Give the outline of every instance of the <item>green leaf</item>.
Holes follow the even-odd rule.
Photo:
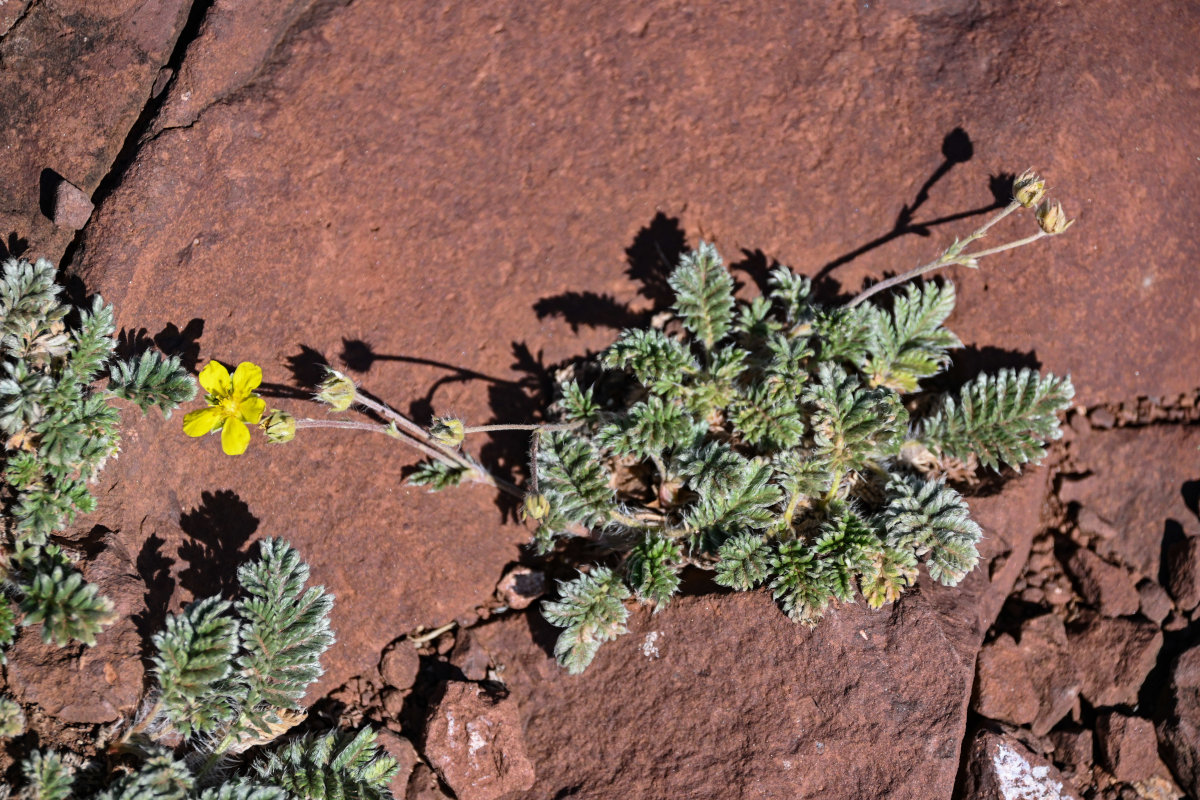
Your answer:
[[[136,771],[118,779],[113,785],[97,796],[96,800],[185,800],[194,785],[194,780],[186,764],[165,751],[152,756],[140,765]]]
[[[813,549],[820,562],[821,583],[835,599],[844,602],[853,601],[857,577],[875,561],[882,544],[879,537],[871,526],[851,509],[844,506],[836,509],[821,525]]]
[[[824,613],[832,599],[821,565],[813,548],[803,541],[793,540],[780,543],[768,561],[772,578],[769,585],[776,600],[781,602],[784,610],[793,621],[802,623],[810,627],[814,626]]]
[[[550,503],[552,511],[569,521],[589,527],[601,526],[609,522],[616,499],[599,452],[590,442],[569,431],[553,431],[541,435],[536,462],[539,490]]]
[[[412,473],[407,477],[407,483],[416,486],[427,486],[430,493],[459,485],[468,473],[467,468],[432,459],[418,464]]]
[[[735,430],[746,443],[765,451],[775,451],[795,446],[800,442],[805,430],[801,416],[795,402],[785,397],[773,396],[767,387],[760,385],[739,393],[729,408],[731,421]]]
[[[677,541],[655,534],[648,534],[631,550],[627,563],[628,580],[639,600],[655,604],[655,613],[665,607],[680,585],[679,570],[683,562],[682,548]]]
[[[656,329],[631,329],[623,331],[617,340],[603,353],[603,363],[609,368],[630,370],[639,382],[656,393],[669,397],[679,396],[684,379],[698,371],[698,366],[687,345]]]
[[[5,695],[0,695],[0,739],[9,739],[20,735],[25,732],[26,719],[21,706],[11,698]]]
[[[949,364],[948,349],[962,347],[959,338],[941,325],[955,308],[954,284],[947,282],[942,285],[926,284],[922,286],[906,285],[904,294],[896,297],[891,314],[882,311],[876,315],[869,348],[870,353],[866,366],[871,385],[887,387],[903,394],[916,391],[920,379],[936,374]]]
[[[840,366],[824,363],[819,366],[818,379],[805,390],[804,399],[814,407],[812,422],[815,454],[837,475],[850,470],[861,471],[871,462],[895,454],[898,450],[907,426],[908,416],[897,395],[888,389],[872,389],[861,386],[857,377],[848,375]]]
[[[164,629],[153,637],[156,653],[152,660],[160,688],[160,701],[164,714],[184,738],[211,732],[235,715],[231,701],[240,693],[229,679],[238,645],[238,623],[230,613],[230,604],[216,596],[193,603],[183,614],[168,617]]]
[[[880,515],[889,547],[908,550],[918,556],[927,555],[926,564],[931,577],[946,585],[957,585],[978,563],[977,543],[982,539],[982,530],[970,517],[967,505],[958,492],[940,482],[928,482],[914,476],[893,476],[888,484],[886,505]]]
[[[42,623],[42,640],[63,647],[73,641],[79,641],[89,646],[94,646],[96,635],[116,618],[112,602],[99,594],[99,587],[84,581],[83,576],[74,569],[58,547],[52,545],[27,550],[14,577],[14,581],[21,596],[20,607],[24,615],[21,625],[27,626]]]
[[[680,449],[691,444],[703,430],[687,411],[679,406],[656,395],[651,395],[645,401],[634,404],[620,420],[605,426],[597,433],[596,444],[619,455],[641,458],[661,455],[664,451]]]
[[[556,643],[555,654],[559,664],[567,669],[570,674],[580,674],[591,662],[601,644],[627,632],[626,623],[629,612],[621,602],[630,598],[630,592],[608,567],[595,567],[590,574],[581,573],[580,577],[568,582],[559,581],[560,599],[554,602],[548,601],[542,604],[543,615],[551,624],[564,628]]]
[[[305,589],[310,570],[292,547],[281,539],[260,540],[260,558],[238,569],[238,580],[247,597],[236,604],[243,622],[240,631],[243,653],[237,660],[241,678],[248,688],[248,695],[259,702],[281,709],[302,709],[300,702],[309,685],[321,675],[320,656],[334,641],[328,619],[334,600],[321,586]]]
[[[593,387],[588,387],[585,391],[574,379],[560,384],[561,403],[563,422],[582,422],[593,424],[599,420],[600,409],[593,396]]]
[[[320,735],[309,734],[295,739],[255,763],[253,768],[258,780],[285,790],[296,800],[341,800],[348,798],[367,800],[392,800],[389,784],[399,771],[398,763],[379,746],[375,730],[364,728],[356,734],[336,731]]]
[[[20,764],[27,786],[22,795],[35,800],[66,800],[71,796],[74,779],[72,770],[65,765],[62,758],[53,751],[42,752],[36,749]]]
[[[197,390],[195,382],[182,366],[178,357],[164,358],[158,351],[148,350],[136,361],[119,360],[113,364],[110,373],[109,390],[116,396],[136,403],[144,414],[152,406],[158,407],[166,418],[170,417],[172,410],[195,397]]]
[[[717,534],[717,538],[722,541],[729,536],[750,529],[758,530],[770,526],[777,516],[773,508],[782,498],[780,488],[771,482],[773,474],[770,464],[759,459],[751,460],[742,459],[741,465],[730,481],[726,491],[712,491],[701,495],[684,517],[688,527]]]
[[[815,311],[809,300],[811,292],[811,281],[805,277],[794,273],[786,267],[779,266],[772,270],[768,277],[769,292],[771,300],[780,311],[787,325],[794,327],[812,321]]]
[[[843,361],[860,370],[864,369],[878,323],[879,312],[872,304],[862,304],[849,308],[839,308],[819,311],[814,317],[813,327],[819,347],[819,356],[822,362]]]
[[[715,248],[710,244],[702,243],[697,250],[683,257],[669,279],[669,284],[676,294],[674,309],[687,329],[701,341],[707,351],[711,352],[730,330],[735,303],[733,295],[734,283]]]
[[[720,585],[743,591],[751,590],[763,582],[770,575],[770,563],[771,549],[761,534],[744,532],[727,540],[718,550],[719,560],[717,564],[715,581]]]
[[[962,387],[958,397],[944,396],[929,418],[921,422],[917,437],[933,451],[963,460],[974,454],[982,466],[996,469],[1003,463],[1016,468],[1028,462],[1037,462],[1045,456],[1045,443],[1062,437],[1057,414],[1070,407],[1075,392],[1070,378],[1042,377],[1034,370],[1003,369],[996,375],[981,375]]]

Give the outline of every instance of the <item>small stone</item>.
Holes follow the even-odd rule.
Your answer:
[[[1175,601],[1180,610],[1189,611],[1200,605],[1200,537],[1189,537],[1172,543],[1168,549],[1166,565],[1167,583],[1166,588]]]
[[[1093,735],[1091,730],[1086,728],[1076,728],[1052,731],[1045,737],[1053,746],[1053,761],[1072,779],[1086,775],[1093,765]]]
[[[1117,419],[1111,410],[1101,406],[1091,410],[1088,415],[1089,420],[1093,427],[1101,429],[1111,429],[1116,423]]]
[[[449,631],[442,634],[435,640],[434,645],[436,653],[444,656],[449,654],[455,645],[456,639],[454,632]]]
[[[1021,630],[1019,643],[1006,633],[981,648],[977,663],[977,690],[974,709],[983,716],[1017,725],[1029,725],[1036,736],[1044,735],[1069,712],[1080,692],[1081,682],[1075,663],[1068,652],[1066,631],[1060,618],[1053,614],[1047,614],[1025,622]],[[1021,675],[1023,680],[1013,680],[1014,675]]]
[[[449,796],[442,789],[437,774],[424,763],[418,763],[414,769],[408,782],[405,800],[449,800]]]
[[[1030,750],[1013,737],[983,730],[976,735],[969,753],[962,796],[976,800],[1079,800],[1082,796],[1049,761]]]
[[[1078,548],[1069,557],[1066,567],[1075,579],[1081,595],[1088,603],[1096,607],[1106,616],[1114,617],[1131,615],[1138,612],[1140,604],[1139,595],[1129,574],[1125,569],[1112,565],[1087,548]]]
[[[399,770],[388,786],[394,798],[398,798],[406,795],[410,776],[416,765],[420,762],[420,758],[411,742],[406,738],[386,729],[377,730],[377,742],[397,763]]]
[[[497,586],[497,595],[509,609],[521,610],[526,608],[546,591],[546,582],[544,573],[525,566],[515,566],[504,575]]]
[[[1163,635],[1156,625],[1139,619],[1119,618],[1113,619],[1085,610],[1067,632],[1071,657],[1075,663],[1085,666],[1080,671],[1083,684],[1081,694],[1092,706],[1134,705],[1143,682],[1154,665],[1163,641]]]
[[[383,655],[379,665],[380,674],[387,685],[398,690],[409,690],[415,682],[420,668],[420,660],[416,648],[407,641],[397,641]]]
[[[1043,589],[1047,602],[1054,606],[1063,606],[1069,603],[1074,597],[1074,593],[1066,583],[1066,579],[1060,577],[1046,584]]]
[[[486,678],[491,661],[490,654],[479,643],[476,637],[468,630],[462,630],[459,635],[454,648],[449,655],[450,663],[460,669],[468,681],[481,681]]]
[[[1033,605],[1039,605],[1045,601],[1045,593],[1040,587],[1029,587],[1021,591],[1019,596],[1022,601]]]
[[[408,692],[386,687],[380,694],[380,699],[387,718],[385,722],[393,727],[400,727],[402,723],[402,716],[405,702]]]
[[[1161,624],[1172,611],[1173,605],[1169,595],[1157,582],[1147,579],[1138,584],[1137,589],[1139,596],[1139,607],[1142,615],[1156,624]]]
[[[1062,477],[1057,493],[1058,498],[1063,504],[1076,503],[1083,505],[1095,497],[1101,489],[1101,479],[1095,475],[1087,475],[1083,477],[1075,478]],[[1052,541],[1051,537],[1045,537],[1047,541]]]
[[[1172,610],[1166,619],[1162,622],[1161,627],[1164,632],[1171,633],[1186,629],[1190,625],[1188,616],[1176,610]]]
[[[1096,739],[1103,763],[1110,773],[1119,780],[1129,783],[1149,779],[1158,769],[1157,740],[1153,724],[1148,720],[1114,711],[1098,714],[1096,725]]]
[[[94,205],[86,193],[66,180],[62,180],[57,186],[55,195],[54,218],[55,225],[74,230],[80,230],[86,225],[94,209]]]
[[[521,724],[515,700],[493,698],[474,684],[455,682],[447,685],[443,696],[431,713],[425,736],[425,756],[459,800],[495,800],[511,792],[529,790],[535,781],[534,767],[527,757]]]
[[[1088,536],[1107,541],[1116,538],[1120,533],[1113,524],[1088,507],[1080,510],[1077,519],[1077,526],[1081,532]]]

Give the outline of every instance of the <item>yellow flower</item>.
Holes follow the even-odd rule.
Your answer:
[[[246,361],[238,365],[232,377],[224,366],[214,361],[208,363],[198,375],[199,382],[206,392],[208,407],[190,412],[184,417],[183,428],[187,436],[198,437],[221,429],[222,450],[228,455],[239,455],[245,452],[251,437],[246,424],[258,424],[265,409],[265,401],[252,393],[262,381],[262,368]]]

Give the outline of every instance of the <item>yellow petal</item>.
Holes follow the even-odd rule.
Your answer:
[[[219,408],[209,407],[188,412],[185,416],[183,422],[183,430],[188,436],[195,437],[203,436],[221,427],[224,419],[224,415]]]
[[[198,375],[199,382],[204,390],[215,397],[220,398],[228,396],[233,391],[228,370],[222,365],[215,361],[210,361]]]
[[[225,454],[233,456],[243,454],[247,448],[250,440],[250,433],[245,424],[236,418],[229,418],[225,420],[222,435],[222,448]]]
[[[265,409],[265,400],[256,396],[252,396],[243,401],[239,406],[239,416],[242,421],[249,424],[259,424]]]
[[[250,362],[242,362],[237,367],[232,378],[233,391],[240,400],[249,396],[262,382],[262,371],[260,367]]]

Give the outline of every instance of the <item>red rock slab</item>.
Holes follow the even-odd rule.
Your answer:
[[[296,18],[272,11],[274,49],[250,85],[223,96],[229,77],[213,78],[213,102],[148,142],[89,224],[71,269],[118,306],[121,325],[154,331],[203,319],[199,358],[261,363],[272,383],[289,383],[285,365],[304,345],[335,359],[347,339],[366,341],[378,355],[364,381],[403,409],[416,399],[475,421],[529,421],[535,410],[517,400],[514,341],[549,364],[607,344],[614,333],[535,313],[535,305],[573,291],[646,307],[623,252],[657,212],[679,218],[690,242],[711,238],[732,261],[757,248],[809,275],[887,231],[904,204],[915,205],[922,184],[937,176],[915,216],[917,223],[991,202],[988,175],[1036,164],[1082,217],[1068,236],[977,273],[960,271],[962,307],[951,322],[968,343],[1034,355],[1051,371],[1073,372],[1087,403],[1183,383],[1171,352],[1190,352],[1200,333],[1176,324],[1194,309],[1189,280],[1194,241],[1182,235],[1196,196],[1193,153],[1175,129],[1198,102],[1175,77],[1191,70],[1193,13],[1176,10],[1170,26],[1152,11],[1109,2],[1067,12],[1027,1],[989,10],[962,0],[907,10],[769,2],[729,7],[507,3],[445,7],[364,0],[351,4],[321,3]],[[484,489],[432,497],[400,487],[394,443],[320,432],[283,448],[226,460],[212,443],[183,442],[175,425],[143,425],[106,482],[122,530],[173,536],[162,516],[175,496],[184,510],[198,506],[201,491],[236,490],[262,523],[255,535],[287,535],[337,595],[341,647],[331,655],[331,673],[343,678],[365,669],[397,633],[452,617],[481,603],[527,533],[504,524]],[[866,254],[833,278],[848,286],[935,255],[939,247],[908,234]],[[943,138],[960,126],[973,138],[973,159],[944,171]],[[1027,216],[995,232],[996,242],[1031,230]],[[1125,157],[1135,124],[1111,113],[1136,107],[1138,151]],[[946,243],[972,222],[932,229]],[[523,445],[514,440],[505,457],[523,459]],[[1127,78],[1155,81],[1150,93]]]
[[[55,226],[42,210],[43,170],[51,170],[90,197],[107,174],[147,101],[160,70],[166,63],[183,28],[191,3],[186,0],[146,0],[25,2],[18,0],[0,6],[0,143],[4,145],[0,161],[0,238],[8,249],[10,236],[28,248],[30,257],[42,256],[57,261],[76,233],[72,225]],[[45,187],[53,195],[55,185]]]
[[[877,612],[862,604],[841,606],[810,631],[789,621],[764,592],[678,598],[657,615],[640,608],[631,618],[629,634],[603,646],[592,665],[581,676],[571,677],[550,656],[557,631],[542,621],[536,607],[474,631],[520,706],[528,752],[537,767],[537,784],[521,798],[544,798],[571,791],[581,798],[628,797],[750,798],[830,797],[949,798],[953,789],[979,643],[1021,567],[1038,522],[1045,482],[1035,473],[994,497],[970,501],[985,532],[983,565],[956,589],[922,583],[919,591]]]
[[[1193,499],[1188,499],[1196,484],[1195,454],[1200,446],[1200,430],[1187,426],[1148,426],[1143,428],[1087,432],[1075,438],[1069,445],[1070,461],[1064,469],[1080,474],[1090,472],[1090,476],[1072,485],[1063,483],[1073,501],[1078,503],[1081,532],[1094,536],[1092,546],[1104,558],[1131,567],[1142,576],[1158,582],[1165,540],[1168,545],[1183,536],[1200,534]],[[1084,527],[1084,516],[1097,518],[1112,530],[1112,535],[1095,534],[1099,522]]]

